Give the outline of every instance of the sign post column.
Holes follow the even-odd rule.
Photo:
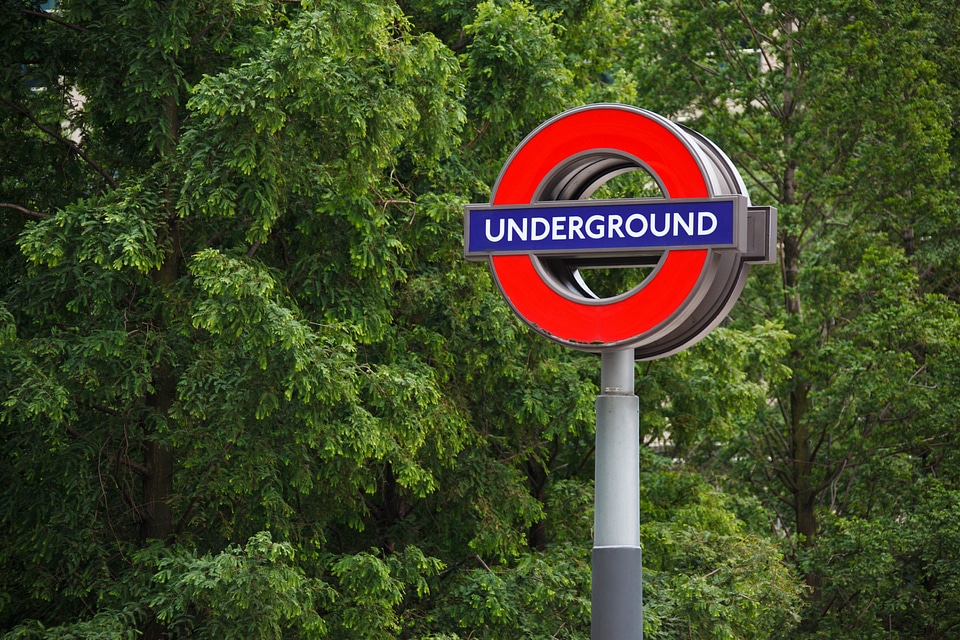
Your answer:
[[[591,640],[642,640],[642,559],[640,543],[639,488],[639,400],[634,391],[634,353],[632,349],[601,353],[601,392],[596,403],[595,504],[594,539],[592,570],[592,611]]]

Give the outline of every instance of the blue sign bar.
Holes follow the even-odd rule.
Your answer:
[[[492,254],[527,254],[580,255],[584,253],[626,254],[678,249],[707,248],[745,250],[747,199],[741,195],[716,198],[698,199],[545,202],[521,206],[469,205],[466,210],[465,227],[465,258],[483,259]]]

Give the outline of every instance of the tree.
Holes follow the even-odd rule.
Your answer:
[[[693,454],[701,461],[715,460],[714,471],[753,483],[747,490],[763,498],[771,512],[771,525],[800,544],[793,554],[812,590],[803,631],[812,632],[821,620],[838,622],[854,610],[858,623],[870,608],[867,584],[841,586],[840,566],[832,566],[828,549],[843,536],[845,516],[892,524],[928,501],[921,491],[910,507],[902,502],[897,474],[909,468],[911,481],[923,484],[938,465],[929,466],[930,456],[953,440],[950,432],[956,413],[956,298],[946,299],[937,285],[944,247],[956,226],[955,191],[950,157],[952,126],[950,73],[931,43],[945,37],[940,13],[914,2],[703,3],[682,1],[641,5],[637,22],[655,27],[638,34],[643,43],[632,67],[652,108],[681,117],[729,151],[749,181],[755,199],[779,207],[780,274],[768,270],[753,277],[733,318],[733,327],[775,320],[793,335],[789,356],[782,362],[791,373],[781,381],[770,381],[768,410],[756,413],[729,447],[710,442]],[[841,637],[842,622],[823,637]],[[877,621],[889,602],[872,608]]]
[[[459,451],[462,422],[440,401],[437,381],[412,355],[402,365],[356,357],[358,346],[378,341],[388,331],[390,290],[404,280],[404,234],[429,235],[456,211],[441,203],[413,210],[407,187],[456,141],[454,127],[462,117],[455,63],[434,37],[413,35],[396,6],[328,6],[75,2],[50,15],[24,4],[4,7],[6,20],[25,33],[21,47],[7,50],[4,121],[39,148],[26,165],[39,173],[66,154],[78,186],[15,203],[46,218],[5,245],[15,264],[5,282],[4,417],[6,424],[5,521],[17,524],[5,546],[4,572],[14,598],[7,620],[15,623],[29,602],[46,624],[124,602],[111,584],[132,571],[136,547],[157,539],[187,548],[220,549],[226,541],[243,542],[265,527],[297,543],[301,553],[322,548],[328,521],[357,519],[370,480],[365,464],[387,464],[410,491],[426,492],[434,479],[417,459],[422,450]],[[149,637],[168,623],[149,599],[140,611],[141,628]],[[17,66],[37,56],[38,89],[16,75]],[[28,195],[38,186],[30,173],[14,181],[11,196]],[[84,97],[75,114],[62,109],[71,94]]]
[[[0,626],[14,637],[248,636],[358,638],[423,637],[585,637],[588,628],[591,446],[597,360],[534,339],[515,321],[482,267],[464,264],[460,247],[462,204],[483,198],[503,159],[534,125],[568,105],[587,100],[630,98],[630,73],[612,69],[619,43],[595,50],[595,25],[616,24],[625,9],[616,3],[416,5],[406,14],[391,2],[211,2],[75,0],[51,8],[23,0],[3,5],[0,106],[3,153],[0,291],[0,519]],[[679,470],[651,464],[651,478],[680,476],[694,490],[657,531],[663,574],[649,604],[660,612],[651,634],[760,637],[790,624],[797,586],[785,577],[776,548],[736,519],[726,498]],[[760,401],[759,386],[698,359],[657,368],[649,406],[664,402],[662,389],[705,367],[719,378],[711,394],[729,382],[741,385],[737,402],[699,399],[720,423]],[[722,607],[731,587],[749,594],[718,626],[701,613],[683,630],[673,622],[701,603]],[[718,354],[735,352],[754,335],[748,330],[711,343]],[[666,579],[690,558],[700,591]],[[748,570],[730,560],[746,548],[754,554]],[[691,544],[697,532],[714,533],[704,551]]]

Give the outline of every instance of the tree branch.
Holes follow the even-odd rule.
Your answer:
[[[0,101],[30,120],[35,126],[48,135],[54,138],[69,148],[101,175],[110,185],[114,189],[118,188],[118,182],[98,164],[89,157],[76,143],[42,124],[28,111],[22,107],[0,96]]]
[[[749,29],[753,38],[757,45],[768,69],[774,68],[774,66],[763,47],[764,41],[770,42],[768,37],[761,38],[753,23],[744,9],[742,2],[738,1],[736,4],[738,10],[743,20]]]
[[[203,27],[188,43],[187,48],[191,47],[199,41],[203,37],[207,34],[214,25],[214,23],[210,22]]]
[[[15,210],[32,217],[42,219],[54,218],[54,215],[36,211],[14,204],[0,202],[0,208],[5,208]]]
[[[849,464],[852,457],[852,452],[849,452],[840,462],[840,464],[835,465],[833,470],[829,473],[824,481],[814,489],[814,493],[819,494],[825,490],[839,477],[842,472],[851,467],[856,468],[859,464]]]
[[[685,56],[688,61],[694,66],[706,73],[715,77],[720,77],[721,75],[719,72],[704,65],[690,57]]]
[[[775,452],[775,450],[772,443],[769,438],[768,434],[772,432],[776,436],[782,448],[782,451],[787,452],[790,450],[790,445],[784,435],[780,430],[777,425],[770,425],[764,423],[762,432],[768,448],[772,456]]]
[[[15,9],[20,13],[28,16],[41,18],[61,25],[77,32],[89,34],[91,31],[84,27],[67,22],[50,13],[41,11],[37,11],[21,8]]]
[[[483,124],[478,132],[474,138],[466,145],[468,149],[472,149],[473,147],[478,141],[486,132],[489,127],[490,122],[487,119]]]
[[[461,29],[458,38],[457,42],[450,46],[451,51],[457,53],[464,49],[473,42],[473,37],[471,36],[468,37],[463,29]]]
[[[766,183],[767,182],[761,180],[749,166],[744,163],[741,167],[755,182],[761,188],[776,202],[780,200],[778,196]]]
[[[126,467],[135,472],[141,477],[145,477],[149,474],[149,470],[144,466],[130,459],[126,456],[120,456],[118,451],[118,455],[115,458],[116,463]]]
[[[487,573],[492,573],[492,571],[490,568],[479,555],[480,554],[474,554],[474,558],[480,563]]]

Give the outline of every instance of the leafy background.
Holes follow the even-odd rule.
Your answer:
[[[462,206],[484,201],[508,153],[540,122],[568,107],[601,101],[640,105],[678,120],[713,139],[738,164],[755,202],[779,208],[779,265],[756,269],[729,320],[691,351],[637,367],[642,442],[641,489],[645,632],[647,638],[951,638],[960,630],[960,465],[956,444],[960,374],[957,185],[958,9],[946,0],[636,1],[307,1],[4,0],[0,8],[0,567],[0,631],[10,638],[588,638],[596,356],[572,353],[530,335],[506,307],[484,267],[462,261]],[[645,186],[629,180],[610,187],[618,196]],[[622,274],[611,273],[597,286],[617,290]]]

